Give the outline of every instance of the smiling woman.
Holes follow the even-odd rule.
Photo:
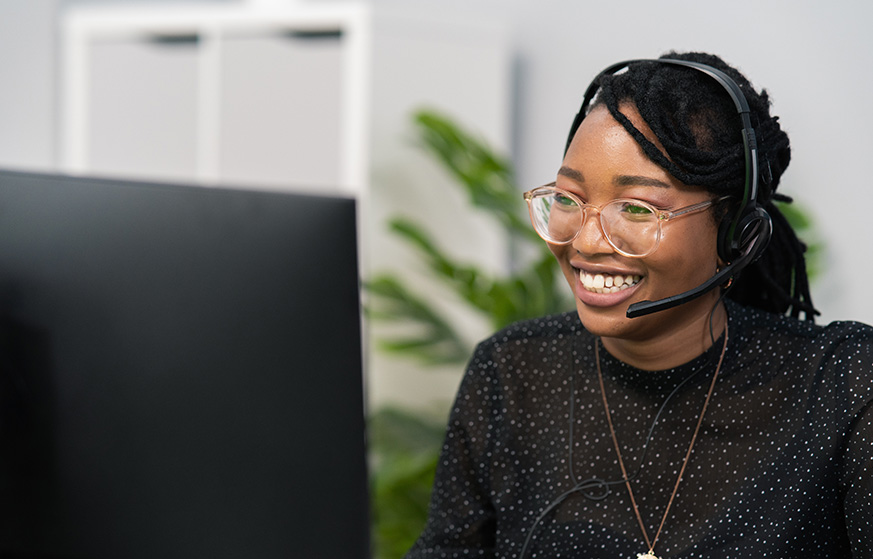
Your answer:
[[[790,157],[789,140],[771,113],[766,93],[756,91],[742,75],[713,55],[672,53],[656,61],[633,61],[608,67],[592,84],[572,127],[562,165],[554,182],[525,193],[534,229],[550,246],[576,299],[576,312],[515,324],[479,345],[461,385],[450,420],[435,483],[428,524],[407,559],[447,557],[733,557],[873,557],[873,356],[873,328],[849,321],[816,327],[806,277],[803,247],[773,201],[786,199],[775,192]]]

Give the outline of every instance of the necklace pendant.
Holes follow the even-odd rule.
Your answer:
[[[644,554],[639,554],[637,555],[637,559],[658,559],[651,551]]]

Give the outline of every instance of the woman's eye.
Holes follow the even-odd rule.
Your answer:
[[[559,193],[554,193],[554,200],[555,204],[565,207],[574,207],[578,205],[573,199],[569,197]]]
[[[631,202],[628,202],[623,205],[622,211],[631,215],[640,216],[652,214],[651,208],[641,204],[635,204]]]

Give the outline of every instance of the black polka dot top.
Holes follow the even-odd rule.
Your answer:
[[[728,303],[729,338],[723,364],[688,465],[654,551],[656,557],[757,559],[768,558],[873,558],[873,328],[859,323],[841,322],[818,326]],[[406,558],[634,558],[649,551],[623,479],[606,417],[594,359],[597,338],[586,332],[574,312],[516,324],[479,345],[462,382],[450,419],[433,490],[428,525]],[[723,344],[723,338],[693,361],[673,369],[655,372],[638,370],[616,360],[600,345],[600,360],[614,426],[640,515],[650,538],[657,532],[694,432]]]

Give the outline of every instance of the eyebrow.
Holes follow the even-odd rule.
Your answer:
[[[566,166],[562,166],[558,171],[558,175],[565,176],[579,182],[584,182],[584,178],[581,172],[575,169]]]
[[[613,184],[618,187],[637,186],[649,186],[663,188],[671,188],[671,185],[661,180],[650,177],[635,175],[619,175],[613,179]],[[585,182],[583,174],[577,170],[563,165],[558,171],[558,175],[565,176],[578,182]]]
[[[613,183],[617,186],[650,186],[664,188],[671,188],[671,185],[663,181],[651,177],[631,175],[621,175],[613,178]]]

